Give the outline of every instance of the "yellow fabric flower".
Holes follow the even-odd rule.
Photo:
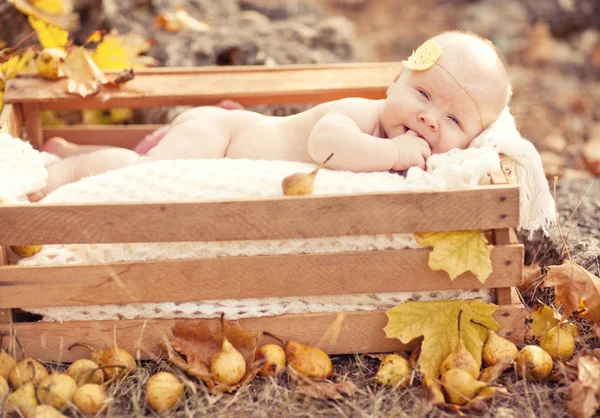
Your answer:
[[[436,62],[441,55],[442,51],[441,46],[432,40],[428,40],[421,45],[405,62],[406,67],[412,70],[422,71],[431,68]]]

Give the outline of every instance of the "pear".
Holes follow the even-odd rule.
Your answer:
[[[66,408],[71,401],[77,389],[77,385],[74,379],[68,375],[63,373],[54,373],[41,380],[37,388],[37,396],[40,403],[52,406],[58,410],[62,410]]]
[[[412,370],[408,360],[397,354],[391,354],[386,356],[382,362],[376,375],[376,382],[380,384],[397,388],[402,388],[409,385],[412,373]]]
[[[569,330],[565,329],[559,325],[552,328],[540,338],[539,345],[545,351],[554,359],[562,359],[567,360],[571,358],[575,349],[575,340],[572,334]]]
[[[484,324],[474,320],[470,321],[485,328],[488,332],[488,336],[482,351],[482,359],[484,364],[488,366],[493,366],[495,365],[504,359],[516,360],[518,353],[518,347],[510,341],[502,337],[498,336],[496,332]]]
[[[86,383],[79,387],[74,394],[72,401],[75,406],[80,409],[83,414],[90,415],[95,415],[99,413],[105,405],[107,397],[106,392],[104,387],[98,384],[90,383]]]
[[[522,348],[517,357],[517,372],[519,376],[528,380],[541,380],[549,376],[552,370],[553,364],[552,357],[540,347],[532,345],[529,345]]]
[[[9,374],[16,366],[16,362],[14,358],[3,349],[0,349],[0,377],[7,379]]]
[[[277,376],[285,369],[286,363],[286,354],[282,347],[276,344],[267,344],[260,347],[257,351],[255,357],[255,361],[262,365],[258,373],[260,376]]]
[[[441,379],[444,391],[447,401],[455,405],[464,405],[470,401],[476,394],[480,390],[486,387],[488,385],[477,380],[467,371],[463,369],[454,368],[448,370],[443,373]]]
[[[174,408],[183,396],[184,385],[177,377],[170,373],[166,372],[159,372],[152,376],[151,376],[146,385],[146,401],[151,408],[156,412],[161,413],[167,412]]]
[[[68,418],[56,409],[51,406],[47,405],[38,405],[32,412],[29,416],[29,418]]]
[[[59,79],[59,64],[63,62],[66,58],[66,53],[62,49],[56,48],[46,48],[38,53],[35,63],[39,74],[48,79],[55,80]]]
[[[105,381],[111,381],[114,379],[122,379],[130,373],[135,370],[137,366],[135,360],[130,353],[123,349],[118,348],[96,349],[87,344],[77,342],[68,347],[70,351],[73,347],[80,346],[87,348],[90,352],[91,360],[97,364],[103,371]]]
[[[11,386],[16,390],[20,388],[24,384],[31,381],[36,387],[39,382],[48,376],[48,372],[44,366],[36,360],[29,357],[27,357],[16,364],[15,368],[9,373],[8,379]]]
[[[310,173],[295,173],[284,178],[282,182],[282,187],[284,195],[312,195],[314,188],[314,182],[317,174],[320,169],[334,156],[333,152],[330,156],[314,170]]]
[[[285,346],[285,352],[291,377],[295,378],[297,374],[310,378],[323,379],[330,377],[333,373],[333,367],[330,358],[323,350],[291,340],[284,343],[280,338],[266,331],[262,333],[275,339]]]
[[[10,249],[16,254],[21,257],[30,257],[36,254],[41,250],[43,246],[41,245],[26,245],[22,246],[10,246]]]
[[[460,310],[458,316],[458,342],[455,350],[444,359],[440,367],[440,374],[444,374],[448,370],[456,368],[465,370],[474,378],[478,377],[480,372],[480,368],[476,360],[466,348],[462,340],[461,327],[462,310]]]
[[[210,360],[210,369],[212,378],[217,382],[230,386],[232,386],[240,382],[246,373],[246,361],[240,352],[224,337],[221,350],[213,354]]]
[[[4,377],[0,376],[0,407],[4,402],[9,393],[9,388],[8,383]]]
[[[32,382],[26,382],[8,396],[5,406],[6,412],[10,412],[16,410],[22,411],[26,416],[33,411],[38,405],[38,401],[36,397],[36,389]]]
[[[66,373],[75,380],[78,387],[88,383],[102,384],[104,381],[104,372],[96,363],[88,359],[78,359],[67,368]]]

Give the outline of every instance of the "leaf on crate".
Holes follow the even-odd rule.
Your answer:
[[[492,246],[489,245],[484,235],[478,231],[458,231],[454,232],[415,233],[415,238],[419,244],[432,247],[434,248],[429,257],[429,267],[433,270],[443,270],[447,272],[452,280],[464,272],[469,271],[476,275],[479,281],[483,283],[492,272],[491,253]]]
[[[69,33],[65,30],[57,26],[48,23],[42,20],[29,16],[28,20],[31,26],[36,32],[41,45],[45,48],[57,48],[64,49],[68,42]]]
[[[204,381],[208,387],[220,392],[229,392],[250,381],[257,375],[258,368],[253,364],[260,334],[256,332],[247,332],[235,321],[226,321],[214,331],[209,328],[204,320],[199,325],[195,326],[176,324],[172,331],[173,335],[168,344],[163,345],[171,362],[186,372]],[[213,354],[220,351],[225,336],[237,351],[244,357],[246,364],[246,374],[236,386],[227,386],[214,381],[210,372],[210,360]]]
[[[172,32],[178,32],[185,29],[198,32],[205,32],[210,29],[210,25],[203,21],[197,19],[188,14],[188,13],[183,7],[177,7],[176,12],[162,13],[155,15],[155,25],[162,29]]]
[[[25,71],[29,63],[35,56],[35,52],[31,49],[27,49],[20,55],[14,55],[5,61],[0,63],[0,90],[3,90],[5,82],[15,77],[17,74]]]
[[[6,0],[10,3],[23,14],[42,20],[48,23],[59,27],[70,32],[76,32],[79,28],[79,15],[71,12],[68,8],[69,2],[63,2],[63,6],[66,6],[65,13],[59,14],[52,13],[37,7],[26,0]],[[47,8],[56,7],[49,2],[45,2],[41,4]]]
[[[109,33],[104,36],[97,46],[92,56],[98,66],[103,69],[122,69],[131,68],[132,64],[124,49],[119,36],[115,33]]]
[[[487,330],[471,321],[473,319],[496,331],[500,326],[491,316],[498,306],[477,300],[465,301],[457,300],[455,301],[407,302],[387,310],[388,322],[384,330],[388,338],[397,338],[402,342],[406,344],[416,338],[423,337],[419,362],[419,368],[425,374],[435,378],[439,377],[439,370],[443,359],[455,349],[458,342],[458,331],[457,324],[459,312],[463,310],[461,320],[462,338],[467,349],[473,356],[479,365],[481,365],[482,351],[483,345],[487,337]]]
[[[64,62],[60,64],[59,71],[59,76],[64,76],[68,77],[67,86],[68,93],[77,94],[84,98],[98,93],[102,84],[109,82],[104,74],[93,61],[85,48],[78,47],[71,50]]]
[[[112,87],[116,87],[122,84],[134,79],[136,77],[132,68],[129,69],[126,69],[117,74],[108,80],[108,81],[105,85]]]
[[[555,286],[556,303],[562,304],[564,308],[563,317],[567,317],[576,312],[581,308],[585,309],[586,319],[590,322],[595,322],[593,330],[597,335],[600,329],[600,279],[586,270],[582,267],[566,259],[561,265],[555,266],[548,266],[548,276],[546,280],[546,285]]]
[[[310,381],[306,381],[297,387],[297,391],[302,394],[312,398],[324,400],[332,399],[336,400],[341,399],[345,396],[352,397],[358,389],[352,381],[348,380],[342,381],[344,382],[335,383],[328,381]]]
[[[572,416],[579,418],[589,418],[593,416],[598,409],[599,405],[598,401],[596,397],[600,395],[600,360],[590,356],[581,356],[578,361],[578,380],[570,385],[569,392],[569,399],[567,402],[567,407]]]

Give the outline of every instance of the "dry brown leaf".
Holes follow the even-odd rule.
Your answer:
[[[64,76],[68,77],[67,86],[68,93],[77,94],[84,98],[98,93],[101,86],[109,81],[104,74],[95,63],[86,50],[82,47],[77,47],[69,52],[64,62],[59,65],[59,76]]]
[[[570,400],[567,403],[567,407],[573,416],[577,418],[588,418],[593,416],[600,405],[595,397],[600,394],[600,360],[590,356],[583,356],[578,359],[578,381],[572,384],[569,391]]]
[[[197,326],[192,326],[176,324],[173,330],[173,335],[168,345],[164,346],[169,356],[169,360],[188,373],[203,380],[207,386],[219,392],[229,392],[252,380],[256,375],[258,369],[253,362],[260,334],[256,332],[247,332],[235,321],[226,321],[215,331],[211,331],[204,320]],[[215,384],[210,373],[210,360],[213,354],[220,350],[225,336],[246,361],[246,374],[236,386],[229,386],[221,384]]]
[[[422,380],[425,387],[427,391],[427,395],[428,401],[431,405],[436,406],[440,406],[445,404],[445,399],[444,395],[442,391],[442,387],[441,382],[437,379],[427,375],[424,375]]]
[[[135,78],[134,70],[132,68],[130,69],[126,69],[117,74],[110,79],[106,84],[108,86],[112,87],[116,87]]]
[[[563,305],[564,309],[563,317],[567,317],[578,310],[581,306],[586,312],[586,319],[591,322],[595,323],[593,330],[597,331],[600,330],[600,279],[589,272],[580,266],[566,259],[560,266],[548,266],[548,276],[546,280],[546,285],[555,286],[556,298],[556,302]]]
[[[325,400],[330,399],[342,399],[344,394],[349,397],[353,397],[355,393],[358,389],[352,381],[348,380],[339,383],[335,383],[327,381],[310,382],[305,380],[304,383],[297,387],[298,392],[304,395],[317,399]]]
[[[542,271],[538,263],[527,266],[523,266],[523,278],[520,287],[526,290],[535,285],[538,281],[543,275]]]
[[[503,372],[512,366],[513,362],[512,358],[503,358],[497,363],[493,366],[488,367],[482,370],[478,380],[486,383],[491,384],[501,376]]]
[[[496,386],[489,386],[479,391],[475,397],[469,401],[466,405],[461,408],[462,411],[469,412],[485,412],[488,408],[487,401],[493,397],[501,395],[508,395],[508,391],[504,387]]]
[[[591,173],[595,176],[600,176],[600,137],[596,137],[591,139],[584,145],[582,154],[585,161]]]
[[[32,16],[35,18],[40,19],[46,22],[59,27],[70,32],[76,32],[79,28],[79,15],[76,13],[54,14],[36,7],[31,4],[26,0],[6,0],[10,3],[18,10],[22,13],[28,16]]]

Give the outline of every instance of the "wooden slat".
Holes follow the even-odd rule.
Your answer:
[[[5,104],[0,115],[0,133],[6,133],[14,137],[20,138],[21,136],[23,123],[21,114],[20,105]]]
[[[11,309],[0,309],[0,323],[11,323],[13,318],[13,313]],[[6,265],[8,265],[8,256],[6,247],[0,246],[0,270]]]
[[[78,125],[70,126],[46,127],[43,131],[44,141],[52,137],[57,136],[61,137],[73,143],[81,145],[103,145],[116,146],[131,149],[135,147],[144,136],[149,134],[164,125],[154,124],[146,125],[127,125],[123,126],[115,125],[82,126]]]
[[[279,197],[267,199],[247,199],[232,201],[206,202],[144,203],[140,202],[122,203],[11,205],[0,206],[0,244],[15,245],[61,243],[96,243],[171,242],[217,240],[278,239],[367,234],[387,234],[391,233],[505,228],[517,225],[519,221],[518,187],[498,185],[451,191],[376,193],[355,195]]]
[[[40,150],[43,144],[43,137],[41,120],[40,115],[40,106],[35,103],[28,103],[22,105],[24,117],[24,127],[27,140],[37,149]]]
[[[426,268],[430,249],[412,249],[304,255],[239,257],[225,257],[212,259],[119,263],[102,265],[30,267],[17,266],[0,268],[0,307],[13,307],[24,308],[119,303],[168,302],[220,299],[328,295],[486,288],[516,286],[520,284],[523,255],[523,245],[495,246],[492,252],[493,272],[483,285],[472,273],[464,273],[452,282],[444,271],[433,271]]]
[[[177,322],[191,325],[198,324],[200,320],[122,320],[118,321],[90,321],[55,323],[13,323],[13,329],[26,350],[29,356],[46,361],[62,361],[67,362],[87,357],[87,350],[78,350],[68,351],[64,348],[75,342],[84,342],[97,347],[113,347],[115,339],[118,346],[133,353],[140,352],[142,358],[152,358],[159,354],[158,343],[171,336],[171,329]],[[250,331],[270,331],[285,340],[293,339],[302,343],[320,347],[330,354],[357,353],[368,353],[400,351],[408,347],[395,339],[386,339],[383,329],[387,323],[387,317],[383,311],[368,311],[366,312],[316,313],[270,317],[241,319],[240,323],[243,328]],[[520,307],[511,305],[499,307],[493,316],[502,327],[498,334],[506,337],[517,344],[522,344],[524,335],[524,310]],[[8,326],[0,323],[0,332],[8,332]],[[263,337],[261,343],[274,342],[271,338]],[[216,326],[217,319],[209,320],[211,327]]]
[[[138,73],[134,79],[116,88],[105,88],[97,95],[85,98],[67,93],[65,79],[53,81],[30,77],[18,78],[7,83],[4,100],[11,103],[38,103],[41,109],[94,109],[120,107],[140,108],[162,106],[214,104],[223,99],[235,100],[244,105],[298,103],[318,103],[348,97],[361,97],[375,99],[384,98],[386,89],[400,69],[396,62],[376,65],[316,66],[288,67],[284,69],[263,67],[246,71],[242,68],[200,72],[158,73]]]

